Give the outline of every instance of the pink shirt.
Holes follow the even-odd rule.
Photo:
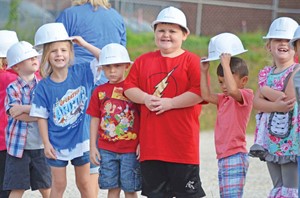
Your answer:
[[[0,151],[5,150],[6,150],[5,137],[5,128],[7,125],[7,117],[4,106],[4,103],[6,95],[6,89],[9,84],[17,79],[17,74],[12,70],[0,70],[0,106],[1,104],[0,113]]]
[[[253,91],[249,89],[240,89],[243,99],[244,103],[242,104],[239,103],[231,97],[226,96],[223,94],[218,95],[218,108],[216,125],[215,130],[215,146],[217,155],[217,159],[219,159],[233,155],[240,152],[243,153],[247,153],[246,144],[246,128],[249,120],[253,102]]]

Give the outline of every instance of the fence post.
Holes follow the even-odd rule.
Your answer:
[[[195,34],[199,36],[201,33],[202,18],[202,14],[203,4],[199,2],[198,2],[197,6],[197,10],[196,25],[196,29]]]
[[[273,0],[273,4],[272,15],[272,21],[277,18],[278,12],[278,8],[279,0]]]

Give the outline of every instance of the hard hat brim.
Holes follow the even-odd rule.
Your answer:
[[[219,55],[218,57],[214,56],[216,57],[210,57],[212,58],[208,57],[207,59],[201,60],[201,62],[206,62],[218,60],[220,59]],[[243,50],[243,51],[236,53],[231,54],[231,56],[236,56],[243,53],[247,52],[249,50]],[[226,53],[225,51],[224,53]]]

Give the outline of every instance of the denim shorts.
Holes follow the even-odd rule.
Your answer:
[[[46,161],[44,153],[44,149],[38,149],[36,150],[24,150],[22,158],[14,157],[8,154],[6,158],[5,173],[3,187],[6,190],[18,189],[27,190],[31,188],[33,190],[51,188],[51,171],[49,166]]]
[[[101,189],[109,189],[120,188],[126,192],[133,192],[141,190],[141,176],[140,165],[136,157],[136,153],[118,153],[107,151],[108,150],[99,149],[100,155],[101,156],[99,172],[100,175],[99,180],[99,184]]]
[[[99,170],[99,166],[92,163],[90,163],[90,174],[98,174]]]
[[[88,151],[84,153],[83,156],[78,157],[71,160],[70,160],[72,165],[75,166],[81,166],[90,162],[89,151]],[[68,164],[68,160],[61,160],[55,159],[57,160],[47,158],[47,161],[50,166],[57,167],[66,167]]]

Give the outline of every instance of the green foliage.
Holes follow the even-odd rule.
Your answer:
[[[15,23],[18,23],[18,11],[17,11],[19,6],[21,2],[21,0],[11,0],[10,5],[10,9],[9,16],[6,26],[5,24],[5,29],[11,29],[18,24]]]
[[[265,48],[265,42],[262,38],[263,34],[262,32],[257,32],[253,33],[241,34],[237,35],[241,40],[244,46],[244,47],[249,50],[245,53],[238,56],[242,58],[246,61],[249,68],[249,80],[247,86],[255,91],[257,87],[257,76],[260,69],[267,65],[270,65],[272,60]],[[154,33],[142,33],[136,34],[130,31],[127,33],[128,39],[127,48],[130,54],[131,59],[133,60],[143,53],[155,50],[156,48],[154,41]],[[210,37],[190,35],[183,45],[183,48],[188,50],[202,57],[207,56],[207,50]],[[203,105],[203,109],[200,118],[201,130],[211,130],[214,128],[216,117],[216,107],[211,104]],[[216,68],[219,63],[218,61],[212,61],[210,67],[211,83],[211,87],[214,92],[220,92],[219,86],[216,73]],[[250,121],[248,125],[247,132],[252,133],[255,129],[255,115],[256,111],[253,109],[251,116]]]

